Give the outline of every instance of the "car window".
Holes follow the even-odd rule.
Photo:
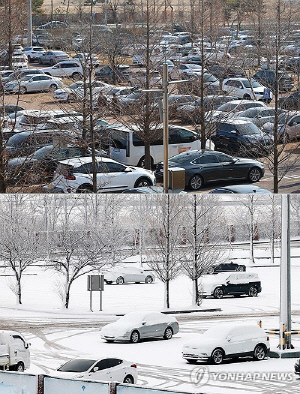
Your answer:
[[[112,162],[106,162],[105,165],[108,171],[106,171],[112,173],[119,172],[124,172],[124,171],[126,167],[121,164]]]
[[[192,163],[195,164],[207,164],[218,163],[217,156],[215,155],[204,155],[195,159]]]
[[[219,154],[217,157],[220,163],[221,162],[232,162],[233,160],[233,158],[231,156],[223,154]]]
[[[107,362],[107,368],[111,368],[119,365],[122,364],[123,361],[120,359],[110,358],[106,360]]]
[[[188,130],[182,129],[170,129],[169,132],[169,142],[170,144],[181,143],[187,143],[195,141],[195,134],[194,134]]]
[[[300,116],[298,116],[294,117],[290,122],[290,125],[296,125],[300,124]]]
[[[218,133],[219,131],[226,132],[231,132],[231,131],[236,129],[235,125],[234,125],[230,123],[219,123],[219,126],[218,124],[217,129]]]
[[[21,349],[24,348],[25,348],[25,343],[23,338],[22,338],[18,335],[12,335],[12,336],[14,339],[14,344],[19,346]]]
[[[98,367],[98,370],[103,370],[107,368],[108,368],[108,364],[107,359],[104,359],[100,361],[94,366],[95,367],[93,368]]]
[[[78,173],[87,174],[91,174],[92,172],[92,163],[86,163],[74,169],[74,172]]]

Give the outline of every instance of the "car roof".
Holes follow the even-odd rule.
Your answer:
[[[247,124],[252,123],[251,120],[248,120],[235,118],[233,119],[220,120],[218,123],[222,124],[223,123],[239,125],[243,124]]]
[[[75,168],[79,167],[84,164],[91,163],[92,161],[92,157],[76,157],[78,158],[73,158],[60,161],[59,162],[60,164],[72,166]],[[109,158],[101,157],[96,157],[97,162],[98,161],[105,162],[111,162],[116,163],[116,161]]]
[[[232,185],[221,187],[215,190],[227,190],[232,191],[235,193],[246,193],[244,194],[251,193],[266,193],[266,194],[270,193],[271,195],[271,192],[258,186],[250,184],[248,184],[243,185]]]

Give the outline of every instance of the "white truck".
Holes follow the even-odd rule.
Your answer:
[[[0,369],[5,370],[12,370],[22,372],[26,369],[30,367],[30,357],[29,344],[20,333],[13,331],[8,331],[4,330],[0,332]]]

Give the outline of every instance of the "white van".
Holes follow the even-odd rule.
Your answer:
[[[29,344],[20,333],[13,331],[6,331],[2,330],[4,331],[0,331],[0,369],[7,369],[22,372],[26,369],[30,367],[30,357]]]
[[[108,132],[111,141],[110,152],[110,158],[127,165],[138,166],[144,166],[145,150],[144,143],[134,130],[138,130],[134,127],[130,128],[130,129],[122,125],[112,125],[105,130]],[[169,157],[191,150],[197,150],[201,149],[201,142],[199,139],[199,135],[195,132],[183,127],[170,125],[169,128]],[[152,166],[163,160],[164,155],[163,142],[163,128],[161,124],[155,129],[153,129],[153,133],[157,133],[157,141],[153,142],[150,147],[150,151]],[[207,141],[206,149],[214,149],[214,145],[211,141]]]

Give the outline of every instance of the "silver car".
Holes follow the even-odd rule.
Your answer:
[[[55,78],[47,75],[41,74],[43,75],[29,75],[23,78],[22,80],[18,81],[17,80],[10,82],[5,85],[5,91],[9,93],[17,93],[24,94],[28,92],[54,91],[59,88],[63,87],[63,83],[59,78]]]
[[[108,342],[121,341],[129,341],[133,343],[138,343],[141,339],[162,337],[167,340],[172,338],[173,334],[177,334],[179,331],[179,325],[175,317],[158,312],[150,312],[132,312],[125,315],[118,320],[103,327],[101,331],[101,338]]]
[[[150,284],[154,282],[155,278],[153,273],[138,267],[126,267],[120,266],[114,268],[109,271],[104,273],[104,281],[108,284],[116,283],[117,284],[121,284],[133,282],[134,283],[143,283]]]

